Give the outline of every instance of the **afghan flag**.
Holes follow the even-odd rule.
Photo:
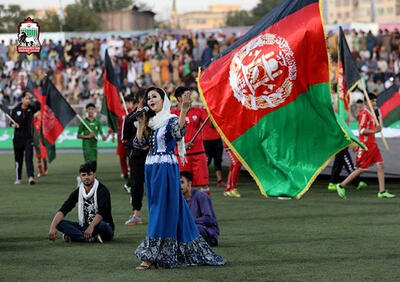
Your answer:
[[[393,84],[390,88],[386,89],[377,96],[377,105],[379,108],[382,115],[383,122],[383,126],[386,127],[390,126],[391,124],[400,120],[400,102],[399,85]]]
[[[309,188],[317,176],[328,163],[332,156],[357,140],[352,134],[345,129],[346,125],[334,112],[331,101],[329,77],[329,65],[325,41],[324,31],[321,21],[320,8],[318,0],[286,0],[262,19],[223,53],[215,58],[199,75],[198,84],[202,99],[215,126],[226,142],[254,178],[264,196],[287,196],[300,198]]]
[[[108,54],[108,50],[106,50],[105,57],[104,83],[104,96],[102,108],[101,113],[107,116],[109,126],[114,132],[118,132],[118,121],[125,115],[118,92],[115,73],[112,64],[111,60]]]
[[[40,104],[41,112],[42,114],[45,110],[46,105],[45,102],[45,96],[40,92],[32,81],[30,77],[28,75],[28,79],[27,84],[25,90],[26,90],[33,94],[36,99]],[[41,131],[42,125],[42,118],[40,115],[40,119],[34,118],[33,122],[34,128],[34,135],[33,142],[35,150],[41,155],[41,148],[40,143],[43,138],[41,135],[42,129]],[[55,157],[55,145],[49,145],[49,147],[51,147],[48,151],[50,152],[49,156],[52,156],[52,161]]]
[[[45,103],[42,104],[42,124],[41,133],[42,141],[47,150],[49,161],[50,162],[55,159],[55,143],[58,136],[62,133],[64,129],[73,118],[77,115],[70,105],[61,94],[54,85],[48,77],[46,77],[43,86],[44,95],[44,99]]]
[[[339,115],[349,124],[350,98],[350,93],[357,85],[361,78],[358,71],[357,67],[354,61],[347,42],[343,31],[341,27],[339,27],[338,54],[338,101],[337,110]]]

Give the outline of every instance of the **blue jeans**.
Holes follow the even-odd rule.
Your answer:
[[[86,242],[89,240],[84,237],[84,232],[88,227],[87,223],[82,226],[78,222],[74,222],[66,220],[62,220],[57,226],[57,230],[65,234],[70,237],[72,242]],[[110,225],[104,221],[100,221],[100,222],[94,229],[92,236],[100,235],[103,241],[112,241],[114,233]]]

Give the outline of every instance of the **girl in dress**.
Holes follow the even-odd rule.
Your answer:
[[[135,254],[142,262],[136,269],[148,269],[152,267],[169,268],[196,265],[224,265],[226,260],[214,252],[200,235],[191,214],[181,190],[179,166],[174,151],[177,142],[180,157],[184,159],[185,151],[184,143],[185,123],[186,114],[190,107],[190,96],[184,94],[182,110],[179,117],[170,113],[170,103],[165,91],[160,88],[152,87],[147,89],[145,98],[150,109],[149,114],[150,118],[147,120],[144,115],[139,117],[136,137],[133,144],[138,147],[146,146],[150,147],[145,166],[145,182],[149,216],[147,236],[135,250]],[[147,139],[144,134],[146,125],[150,128],[150,133]]]

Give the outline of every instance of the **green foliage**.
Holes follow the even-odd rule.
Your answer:
[[[101,12],[114,11],[123,9],[129,7],[134,4],[132,0],[80,0],[79,3],[83,6],[91,9],[97,13]]]
[[[248,26],[253,25],[259,21],[263,17],[280,4],[285,0],[261,0],[256,7],[255,7],[249,12],[245,10],[241,10],[236,12],[230,13],[227,18],[226,25],[229,26]]]
[[[250,12],[245,10],[241,10],[236,12],[231,12],[229,13],[226,21],[226,25],[229,26],[246,26],[253,25],[253,18]]]
[[[94,11],[87,7],[83,6],[77,3],[68,5],[65,9],[65,20],[64,31],[95,31],[101,28],[100,20]]]
[[[0,5],[0,33],[15,33],[17,32],[19,23],[24,20],[29,16],[33,15],[34,14],[34,10],[22,10],[20,6],[15,4],[12,4],[7,7],[4,5]]]
[[[40,19],[40,30],[43,32],[53,32],[60,31],[61,22],[57,12],[53,11],[46,11],[45,16],[44,18]]]

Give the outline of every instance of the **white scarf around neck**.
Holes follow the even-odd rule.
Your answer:
[[[81,182],[79,187],[78,204],[78,220],[80,225],[83,226],[84,222],[84,213],[83,209],[84,203],[84,199],[86,200],[92,198],[90,197],[94,196],[94,200],[96,212],[98,212],[97,195],[97,191],[99,183],[97,179],[95,179],[94,182],[93,186],[89,193],[87,194],[83,183]]]
[[[150,118],[149,121],[148,126],[154,131],[160,128],[166,124],[171,117],[178,117],[175,115],[170,113],[171,104],[170,101],[167,95],[164,90],[164,97],[163,106],[162,110],[155,115],[155,116]],[[180,141],[177,141],[178,153],[180,157],[182,162],[185,163],[186,161],[185,155],[186,153],[184,136]]]

